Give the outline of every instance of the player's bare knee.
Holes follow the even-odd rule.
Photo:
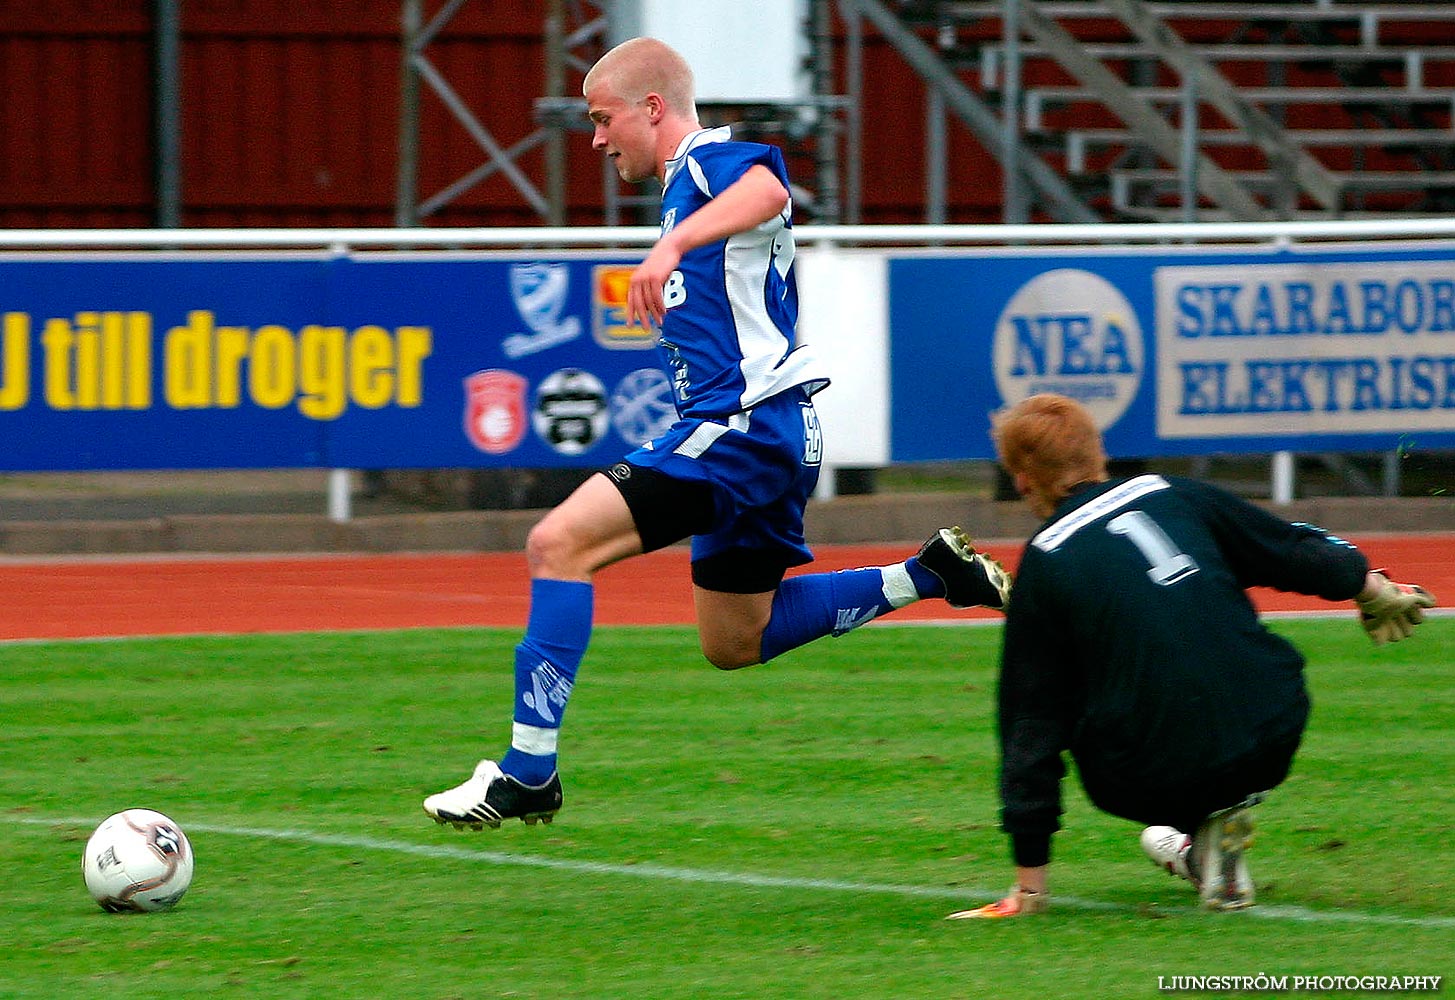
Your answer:
[[[761,658],[755,655],[749,656],[744,655],[726,656],[716,653],[705,653],[706,657],[711,665],[722,671],[733,671],[757,664]]]
[[[561,571],[567,564],[573,552],[569,533],[558,526],[557,522],[549,516],[534,525],[528,533],[525,545],[525,554],[528,567],[533,575]]]
[[[711,641],[703,640],[701,646],[703,654],[710,664],[722,671],[731,671],[758,664],[761,660],[760,643]]]

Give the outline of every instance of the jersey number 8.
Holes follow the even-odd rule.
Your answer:
[[[680,305],[687,300],[687,294],[684,275],[680,269],[672,272],[663,288],[663,300],[665,308],[670,309]]]

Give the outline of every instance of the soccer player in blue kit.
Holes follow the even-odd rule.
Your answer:
[[[512,818],[549,822],[563,802],[556,761],[558,731],[592,628],[594,573],[609,564],[690,538],[694,595],[702,653],[725,671],[757,664],[825,635],[836,635],[922,598],[942,598],[952,606],[1003,608],[1011,580],[1003,568],[974,549],[960,528],[940,528],[915,555],[897,565],[785,577],[785,570],[813,560],[803,536],[803,513],[818,477],[823,442],[811,398],[830,381],[809,347],[794,344],[797,303],[789,184],[783,159],[776,147],[732,140],[729,127],[702,129],[697,117],[691,70],[678,52],[654,38],[633,38],[606,53],[582,83],[596,149],[612,159],[622,179],[635,184],[657,178],[663,185],[661,236],[631,278],[627,303],[628,320],[656,326],[662,360],[673,385],[678,419],[667,432],[589,479],[531,529],[526,546],[532,598],[525,637],[516,650],[514,721],[510,748],[499,761],[482,760],[468,781],[424,800],[424,811],[441,823],[478,828]]]

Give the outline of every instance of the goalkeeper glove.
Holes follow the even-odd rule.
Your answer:
[[[1361,614],[1361,625],[1376,645],[1398,641],[1411,635],[1414,628],[1424,620],[1424,609],[1434,607],[1435,597],[1419,586],[1396,583],[1390,580],[1382,570],[1373,570],[1372,575],[1377,578],[1377,590],[1369,597],[1360,596],[1355,599]]]

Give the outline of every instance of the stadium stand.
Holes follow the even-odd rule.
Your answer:
[[[937,52],[946,65],[998,111],[1007,94],[1018,95],[1024,149],[1053,167],[1100,216],[1115,220],[1296,218],[1445,213],[1455,204],[1455,4],[1293,1],[1252,3],[1162,3],[1127,0],[1021,3],[1022,39],[1012,52],[1005,43],[1002,0],[901,3],[896,12],[906,26],[937,27]],[[1195,207],[1184,203],[1189,176],[1200,192]],[[1016,79],[1007,80],[1007,63],[1020,65]]]

